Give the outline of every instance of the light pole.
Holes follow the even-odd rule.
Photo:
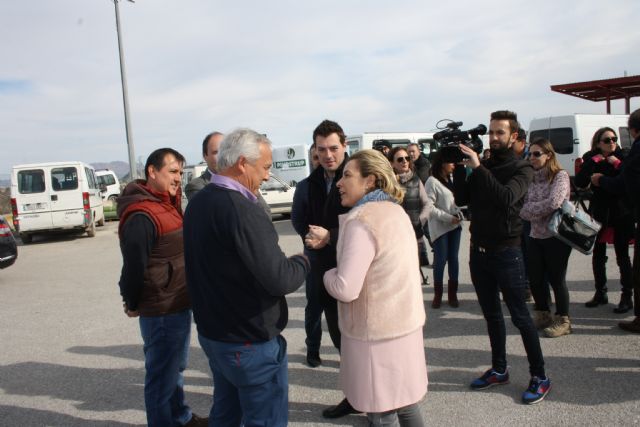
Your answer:
[[[115,8],[116,24],[119,53],[119,55],[121,76],[125,122],[126,136],[127,140],[130,169],[130,176],[131,180],[137,179],[137,168],[135,160],[134,147],[131,132],[131,122],[129,114],[128,94],[123,49],[121,35],[119,13],[119,9],[118,4],[120,0],[113,0]],[[127,0],[133,3],[134,3],[134,0]]]

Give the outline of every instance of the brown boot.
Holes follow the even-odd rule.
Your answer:
[[[535,310],[533,319],[536,329],[541,330],[551,326],[553,322],[553,318],[550,311]]]
[[[435,309],[440,308],[442,300],[443,292],[443,284],[441,283],[434,282],[434,297],[432,302],[431,307]]]
[[[570,320],[568,316],[559,316],[559,315],[555,317],[554,322],[548,327],[543,330],[545,335],[550,338],[554,338],[570,334],[571,332],[571,325]]]
[[[618,325],[620,328],[626,331],[634,333],[640,333],[640,316],[636,316],[632,321],[627,321],[619,322]]]
[[[458,281],[449,280],[448,285],[448,305],[451,307],[455,308],[459,307],[459,302],[457,296],[458,285]]]

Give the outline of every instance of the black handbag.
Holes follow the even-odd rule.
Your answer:
[[[549,222],[548,228],[555,237],[575,249],[585,254],[591,253],[597,240],[601,224],[596,221],[585,211],[581,210],[568,200],[565,200],[561,208],[553,213]]]

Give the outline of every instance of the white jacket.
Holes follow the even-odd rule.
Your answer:
[[[455,204],[454,195],[447,187],[436,178],[432,176],[427,179],[425,185],[425,189],[427,196],[429,209],[428,226],[431,240],[433,241],[450,231],[461,226],[461,223],[453,224],[452,220],[458,216],[461,211],[459,207]]]

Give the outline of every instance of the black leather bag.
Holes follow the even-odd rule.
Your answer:
[[[597,240],[601,224],[596,221],[588,214],[585,211],[578,208],[569,201],[565,200],[562,207],[553,214],[548,225],[549,229],[555,237],[575,249],[585,254],[591,253]]]

